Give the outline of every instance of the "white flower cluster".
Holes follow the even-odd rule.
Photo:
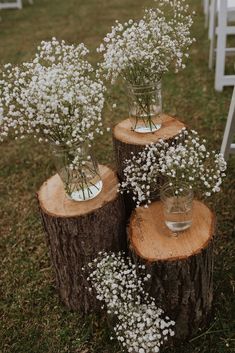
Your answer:
[[[197,132],[193,130],[189,131],[185,129],[175,139],[175,143],[160,152],[159,165],[159,172],[166,177],[173,184],[176,194],[183,182],[184,183],[188,184],[191,189],[200,188],[204,196],[209,196],[213,193],[219,192],[223,177],[225,176],[226,164],[222,154],[218,154],[214,151],[208,152],[205,145],[206,141],[205,139],[201,140]]]
[[[190,29],[193,22],[192,17],[189,13],[189,7],[184,0],[157,0],[158,8],[150,9],[146,9],[143,18],[136,22],[131,19],[127,22],[122,24],[117,21],[111,32],[107,34],[97,51],[103,53],[103,62],[99,65],[105,74],[106,78],[111,80],[113,84],[119,76],[133,85],[146,85],[152,82],[158,81],[162,76],[171,66],[177,73],[179,69],[185,68],[185,60],[188,56],[188,50],[194,39],[190,37]]]
[[[115,322],[114,329],[117,339],[120,343],[128,352],[139,353],[148,353],[159,352],[161,346],[169,337],[174,335],[173,327],[175,322],[164,316],[164,312],[156,306],[154,299],[150,297],[144,288],[144,283],[149,280],[150,276],[143,273],[145,266],[141,265],[137,266],[133,264],[130,258],[127,258],[121,253],[116,254],[112,253],[99,253],[99,257],[89,264],[90,273],[88,280],[96,291],[98,300],[102,301],[105,305],[109,314],[115,317]]]
[[[83,43],[77,46],[67,45],[64,41],[60,42],[53,38],[48,42],[42,41],[33,60],[20,66],[13,67],[7,63],[0,77],[0,140],[12,133],[16,138],[31,134],[40,141],[49,141],[65,147],[75,145],[86,140],[93,140],[95,134],[102,134],[102,123],[101,114],[104,103],[104,86],[101,80],[95,76],[94,68],[83,58],[89,53]]]
[[[132,192],[134,200],[138,207],[142,202],[150,203],[151,190],[158,188],[156,182],[158,176],[164,177],[165,181],[169,183],[176,195],[181,191],[182,185],[186,185],[191,189],[197,191],[201,191],[202,195],[208,197],[213,193],[219,192],[223,177],[225,177],[226,163],[222,155],[218,154],[214,151],[208,152],[205,145],[206,140],[200,138],[195,130],[188,131],[184,127],[175,139],[169,144],[161,140],[158,143],[147,146],[144,151],[126,161],[126,167],[124,170],[125,179],[120,186],[120,191],[128,190]]]
[[[124,180],[119,186],[119,190],[122,194],[125,190],[127,193],[131,192],[133,196],[132,197],[137,206],[143,203],[150,203],[151,195],[154,194],[159,177],[158,157],[160,157],[159,152],[165,147],[166,147],[162,140],[158,143],[148,146],[141,152],[136,155],[132,152],[131,155],[131,159],[125,161],[126,166],[124,170]]]

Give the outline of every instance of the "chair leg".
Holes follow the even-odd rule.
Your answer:
[[[22,0],[17,0],[17,4],[19,9],[22,9]]]
[[[221,152],[224,156],[225,160],[227,160],[229,156],[230,153],[233,136],[235,132],[235,88],[234,88],[232,97],[231,101],[228,115],[225,129],[222,143],[221,148]]]
[[[204,14],[206,14],[206,0],[202,0],[202,3]]]
[[[211,21],[212,17],[213,19],[215,14],[216,16],[217,12],[217,0],[211,0],[209,4],[209,8],[208,11],[209,15],[209,19],[208,36],[209,40],[211,40],[213,33],[213,25]],[[215,8],[215,13],[214,11]],[[213,16],[212,14],[213,12]]]
[[[204,0],[204,7],[205,23],[205,28],[208,28],[209,18],[209,0]]]
[[[214,56],[215,42],[216,32],[215,34],[216,29],[216,25],[217,9],[217,0],[213,0],[211,1],[210,10],[210,16],[209,31],[211,34],[210,46],[209,53],[209,69],[212,70],[214,63]]]
[[[222,91],[224,86],[223,82],[225,66],[226,48],[226,42],[227,34],[226,36],[227,16],[227,0],[223,0],[225,1],[220,1],[220,7],[218,17],[218,24],[217,45],[216,60],[215,81],[215,90],[218,91]]]

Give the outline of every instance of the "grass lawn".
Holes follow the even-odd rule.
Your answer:
[[[109,332],[104,319],[91,316],[85,319],[80,317],[78,313],[71,313],[60,303],[54,285],[52,272],[36,202],[35,193],[44,180],[55,172],[46,146],[41,145],[29,139],[20,142],[6,141],[0,145],[0,248],[0,353],[110,353],[119,352],[118,347],[109,341]],[[25,0],[23,10],[1,11],[0,34],[0,66],[7,62],[18,63],[30,59],[40,41],[54,36],[72,43],[84,42],[91,50],[90,59],[95,63],[98,59],[95,49],[116,18],[122,20],[138,17],[143,7],[149,5],[154,1],[147,0],[35,0],[33,7]],[[177,75],[165,75],[163,85],[164,111],[180,118],[207,138],[213,148],[219,149],[221,142],[232,91],[232,88],[226,88],[223,93],[216,93],[213,88],[214,73],[208,71],[208,43],[201,6],[201,0],[189,0],[197,14],[193,30],[197,41],[192,48],[190,60],[185,71]],[[202,331],[190,341],[175,349],[168,349],[167,353],[235,353],[235,280],[234,276],[235,242],[234,214],[235,194],[235,159],[231,156],[223,192],[214,200],[209,202],[217,214],[217,231],[215,244],[214,297],[214,315],[210,326],[207,331]],[[118,99],[118,108],[114,114],[106,109],[104,116],[107,125],[111,125],[127,116],[127,106],[124,89],[120,84],[112,93],[113,98]],[[97,143],[97,156],[100,162],[112,164],[113,158],[111,144],[111,136],[107,133],[104,138]]]

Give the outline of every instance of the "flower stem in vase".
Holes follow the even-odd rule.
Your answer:
[[[142,133],[154,132],[161,128],[161,124],[160,115],[162,111],[161,87],[161,83],[159,82],[150,85],[144,86],[133,86],[129,87],[129,112],[132,128],[135,132]]]
[[[91,155],[91,152],[86,143],[75,146],[64,148],[59,147],[61,146],[53,146],[53,154],[58,173],[60,176],[64,184],[67,197],[72,200],[77,201],[86,201],[92,199],[97,196],[101,192],[102,188],[102,181],[99,174],[98,164]]]

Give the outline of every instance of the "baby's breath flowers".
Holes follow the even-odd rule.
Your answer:
[[[142,19],[135,21],[131,19],[127,22],[122,24],[117,21],[111,32],[106,35],[104,41],[97,50],[103,54],[103,60],[100,65],[101,70],[103,70],[105,77],[113,83],[120,76],[131,85],[147,85],[151,83],[159,81],[164,73],[168,71],[171,67],[177,72],[185,67],[185,60],[188,56],[189,47],[194,40],[190,35],[190,29],[193,23],[192,17],[189,13],[189,7],[184,0],[158,0],[157,3],[158,8],[146,9]]]
[[[181,185],[185,183],[189,186],[190,189],[200,190],[204,196],[210,197],[212,193],[216,193],[220,191],[220,187],[222,183],[222,179],[225,175],[226,163],[222,155],[213,151],[208,151],[206,147],[206,140],[199,137],[198,133],[194,130],[189,131],[185,129],[175,139],[175,143],[160,152],[159,165],[159,172],[167,178],[170,185],[172,185],[176,195],[180,190]]]
[[[156,144],[152,144],[146,147],[144,151],[126,161],[126,167],[124,171],[125,178],[120,187],[120,191],[127,190],[132,192],[134,200],[138,206],[142,203],[150,203],[151,189],[157,188],[156,181],[159,176],[163,177],[165,181],[173,190],[176,196],[181,192],[182,186],[187,185],[188,188],[200,192],[202,196],[208,197],[215,193],[219,192],[226,169],[226,163],[222,155],[213,151],[208,151],[205,144],[206,140],[200,138],[195,130],[188,131],[185,127],[170,144],[161,140]]]
[[[177,72],[181,69],[185,69],[185,62],[189,55],[189,48],[194,40],[190,35],[190,31],[193,21],[187,3],[183,0],[158,0],[156,3],[156,8],[146,9],[142,18],[138,20],[131,19],[123,24],[117,21],[105,38],[103,42],[97,50],[103,57],[99,65],[100,71],[108,81],[114,84],[120,76],[128,87],[129,109],[130,120],[133,130],[140,133],[154,132],[160,128],[162,122],[159,118],[162,112],[161,85],[161,79],[164,73],[170,70]]]
[[[10,64],[6,64],[0,78],[0,141],[11,133],[17,138],[22,138],[27,134],[31,134],[40,141],[47,141],[64,146],[71,146],[85,140],[93,140],[95,134],[102,134],[102,123],[101,114],[104,103],[104,86],[101,80],[97,78],[91,65],[84,59],[89,50],[82,44],[76,46],[67,44],[63,41],[59,42],[54,38],[50,41],[41,43],[33,60],[14,67]]]
[[[90,153],[86,156],[81,154],[85,142],[90,146],[96,134],[103,134],[101,113],[103,109],[105,87],[93,68],[85,58],[89,50],[82,44],[77,46],[67,45],[64,41],[60,42],[54,38],[50,41],[43,41],[39,47],[35,56],[32,61],[24,63],[20,66],[13,67],[10,63],[6,65],[0,75],[0,142],[11,133],[17,140],[30,134],[39,141],[50,142],[56,155],[61,157],[59,163],[63,161],[64,165],[57,170],[64,182],[67,194],[75,200],[85,200],[95,196],[101,189],[101,181],[94,164],[86,160],[91,159]]]
[[[133,264],[130,258],[125,258],[123,253],[103,253],[99,253],[99,257],[88,265],[90,273],[88,280],[91,284],[91,287],[96,290],[97,297],[105,306],[108,313],[116,318],[114,328],[117,340],[127,352],[138,353],[148,353],[159,352],[160,348],[169,337],[174,335],[173,327],[176,323],[168,318],[160,308],[157,307],[152,297],[145,291],[144,284],[151,276],[144,274],[145,266]]]
[[[161,141],[159,141],[159,143],[149,145],[141,152],[136,155],[132,154],[131,159],[125,161],[126,166],[124,170],[124,178],[123,182],[119,186],[119,190],[121,193],[124,191],[132,193],[132,197],[137,206],[143,203],[150,203],[151,195],[155,191],[158,180],[160,175],[159,170],[158,159],[160,156],[160,151],[164,148],[166,148],[169,146]]]

